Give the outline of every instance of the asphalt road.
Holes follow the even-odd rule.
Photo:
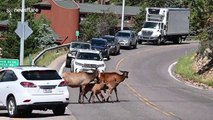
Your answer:
[[[111,56],[111,60],[107,61],[107,71],[114,71],[119,72],[119,70],[125,70],[129,71],[129,78],[127,79],[118,86],[118,96],[121,102],[115,102],[115,96],[112,96],[112,102],[108,103],[88,103],[87,101],[83,104],[77,103],[78,97],[78,88],[69,88],[70,94],[70,103],[67,108],[65,116],[53,116],[52,111],[33,111],[33,115],[29,118],[22,118],[25,119],[35,119],[74,120],[129,120],[133,119],[134,120],[213,120],[213,91],[199,89],[187,85],[183,82],[175,79],[169,74],[168,70],[173,63],[177,61],[179,57],[189,54],[193,51],[196,51],[198,44],[193,42],[188,42],[180,45],[167,44],[159,46],[153,45],[138,45],[138,49],[128,50],[121,50],[121,54],[117,56]],[[4,111],[0,111],[0,119],[9,119]],[[57,65],[57,69],[59,70],[58,66],[61,66],[63,62],[60,60],[59,65]],[[69,71],[66,67],[63,71]],[[173,69],[171,69],[172,73]]]
[[[180,81],[178,81],[171,77],[168,71],[170,65],[177,61],[180,56],[189,55],[192,51],[196,51],[198,44],[196,43],[188,43],[190,42],[178,45],[168,44],[160,46],[150,45],[139,45],[138,49],[132,50],[122,50],[120,56],[112,56],[111,60],[107,61],[107,71],[129,70],[129,78],[122,83],[118,86],[118,95],[120,99],[120,102],[104,103],[93,103],[77,104],[78,89],[70,88],[71,98],[71,103],[68,107],[72,112],[73,115],[79,120],[131,120],[129,119],[138,120],[213,120],[213,114],[211,114],[213,111],[213,95],[212,91],[198,89],[187,85]]]

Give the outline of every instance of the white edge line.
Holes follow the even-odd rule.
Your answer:
[[[172,73],[172,67],[177,64],[177,60],[176,62],[172,63],[168,68],[169,75],[174,79],[179,82],[182,82],[180,80],[175,77]]]
[[[172,67],[177,64],[177,60],[176,62],[172,63],[168,68],[169,75],[175,80],[179,82],[181,82],[181,80],[177,79],[172,73]],[[202,89],[202,88],[192,85],[186,82],[184,82],[185,84],[194,88],[201,89]]]
[[[59,71],[59,75],[62,75],[63,70],[65,66],[65,61],[60,68]]]

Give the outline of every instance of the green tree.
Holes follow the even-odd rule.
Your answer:
[[[99,37],[106,34],[110,34],[110,31],[111,29],[116,27],[118,23],[118,20],[117,16],[112,13],[108,13],[106,10],[103,14],[89,14],[86,18],[86,20],[82,21],[82,22],[80,26],[80,30],[81,36],[80,34],[80,39],[84,41],[87,41],[94,37]]]
[[[17,27],[18,20],[19,21],[21,21],[21,13],[19,12],[14,11],[14,9],[21,9],[21,0],[19,0],[16,2],[15,2],[11,0],[1,0],[0,5],[2,5],[3,6],[0,12],[0,20],[4,20],[7,19],[9,20],[8,29],[6,33],[5,32],[6,39],[0,41],[0,46],[2,50],[2,57],[9,58],[19,58],[20,44],[20,39],[14,32]],[[30,54],[37,52],[39,50],[49,46],[51,43],[52,45],[52,36],[53,36],[49,28],[49,24],[45,19],[44,17],[37,20],[35,20],[34,15],[34,13],[28,12],[26,12],[25,15],[25,21],[27,21],[29,26],[32,28],[33,32],[33,34],[29,36],[29,37],[24,43],[24,55],[27,56]],[[33,4],[38,2],[39,0],[32,1],[30,0],[26,0],[26,5],[25,3],[26,8],[30,7]],[[40,38],[37,37],[39,36]]]
[[[87,41],[91,39],[92,37],[97,36],[98,36],[97,32],[96,31],[96,24],[98,23],[98,19],[99,19],[97,14],[91,14],[86,16],[86,20],[82,21],[82,23],[80,25],[80,39],[83,41]]]

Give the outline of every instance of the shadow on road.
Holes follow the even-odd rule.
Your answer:
[[[32,113],[31,115],[27,116],[21,116],[17,117],[17,119],[26,118],[43,118],[54,117],[56,116],[52,113],[50,113],[43,111],[40,112],[42,113]],[[7,111],[4,113],[0,113],[0,119],[2,119],[2,117],[7,118],[9,118]],[[65,114],[63,115],[59,115],[62,116],[71,116],[69,114]]]
[[[97,101],[93,103],[94,102],[89,103],[89,102],[80,103],[76,102],[70,102],[70,104],[102,104],[113,103],[117,103],[128,102],[132,102],[129,100],[122,100],[118,101],[114,100],[113,101],[105,102],[101,102]]]

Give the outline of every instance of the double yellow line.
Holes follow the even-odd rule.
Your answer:
[[[138,92],[134,89],[135,88],[131,86],[126,82],[124,80],[125,85],[131,90],[129,91],[132,91],[137,98],[142,102],[149,106],[151,108],[152,108],[157,111],[169,117],[171,117],[171,116],[179,119],[181,118],[178,118],[175,114],[171,112],[167,112],[163,110],[158,106],[154,103],[152,102],[147,98],[143,96]],[[125,59],[126,58],[121,58],[123,59],[120,59],[116,65],[115,71],[116,70],[118,70],[120,66],[123,62]],[[136,54],[138,54],[141,52],[136,52]]]

